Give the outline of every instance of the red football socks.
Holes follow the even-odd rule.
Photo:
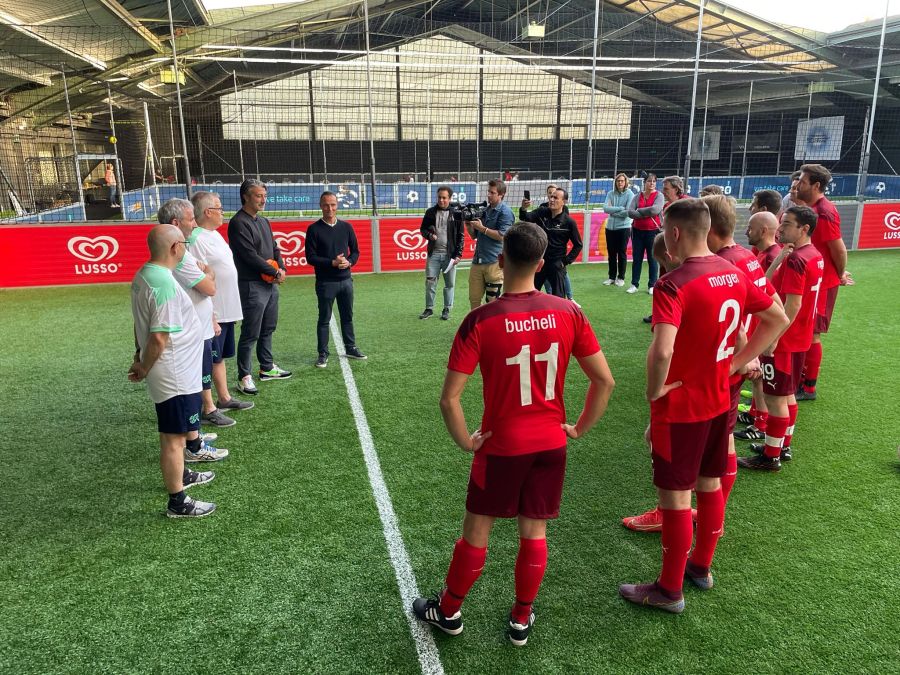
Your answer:
[[[660,508],[662,516],[662,546],[663,552],[662,569],[657,584],[662,591],[673,599],[681,598],[684,572],[693,537],[693,527],[691,509],[673,510]]]
[[[798,414],[798,405],[795,403],[788,405],[789,416],[788,419],[789,424],[785,432],[783,447],[790,447],[792,438],[793,435]]]
[[[822,345],[820,342],[813,342],[808,350],[806,354],[805,361],[804,378],[805,380],[804,389],[811,392],[815,391],[815,381],[817,380],[823,356]]]
[[[515,587],[516,601],[511,613],[513,621],[527,626],[532,606],[536,597],[546,569],[548,553],[546,539],[529,539],[521,538],[519,550],[515,566]]]
[[[477,548],[466,542],[464,538],[460,538],[456,543],[445,582],[446,588],[441,598],[440,607],[445,616],[452,616],[458,611],[466,595],[482,573],[486,558],[487,548]]]
[[[770,414],[768,421],[768,427],[766,432],[765,445],[765,455],[770,458],[780,458],[781,449],[784,443],[784,436],[789,423],[789,417],[777,417]]]
[[[705,570],[710,567],[717,543],[722,533],[725,510],[725,501],[722,490],[717,490],[713,492],[697,492],[697,520],[696,543],[690,558],[692,564]]]
[[[756,411],[756,413],[754,416],[754,426],[761,432],[765,433],[767,429],[769,416],[767,412]]]
[[[726,472],[721,478],[721,489],[724,502],[727,502],[736,479],[738,466],[737,463],[737,455],[728,453],[727,457]]]

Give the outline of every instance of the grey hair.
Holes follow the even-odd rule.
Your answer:
[[[193,206],[195,218],[199,220],[206,209],[212,207],[215,200],[220,198],[219,193],[204,191],[197,191],[192,195],[191,200]]]
[[[161,205],[157,215],[159,224],[171,224],[176,219],[181,220],[185,210],[189,209],[193,212],[194,206],[190,201],[180,198],[172,198]]]
[[[684,184],[682,178],[678,176],[668,176],[663,179],[663,183],[667,183],[673,187],[679,195],[683,195],[685,193]]]

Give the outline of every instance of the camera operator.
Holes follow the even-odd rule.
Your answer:
[[[539,207],[533,211],[526,213],[519,212],[521,219],[538,225],[547,233],[548,245],[543,257],[544,264],[535,274],[535,287],[539,289],[544,285],[545,281],[549,281],[552,294],[559,297],[566,297],[565,289],[566,267],[577,259],[583,247],[582,240],[576,224],[568,212],[566,205],[568,194],[564,189],[558,188],[548,197],[548,205]],[[571,240],[572,248],[568,250],[568,245]]]
[[[493,179],[488,182],[488,205],[483,219],[465,220],[466,231],[477,241],[469,279],[469,297],[471,310],[482,304],[482,297],[486,296],[486,303],[494,300],[500,295],[503,282],[503,274],[498,262],[498,256],[501,251],[504,235],[514,222],[513,212],[503,201],[507,191],[506,185],[502,180]]]
[[[418,317],[425,320],[432,316],[439,273],[443,275],[444,282],[442,320],[448,320],[453,304],[456,267],[462,256],[464,241],[462,222],[450,213],[451,188],[442,185],[437,191],[437,204],[425,212],[420,229],[421,235],[427,242],[425,310]],[[449,267],[452,260],[453,266]]]

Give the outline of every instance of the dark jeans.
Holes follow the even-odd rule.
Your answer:
[[[355,337],[353,323],[353,285],[352,278],[338,281],[317,281],[315,287],[318,300],[317,347],[319,355],[328,355],[329,327],[334,301],[337,300],[343,339],[345,348],[355,347]]]
[[[648,288],[652,288],[656,283],[658,276],[658,264],[652,255],[652,250],[653,242],[658,232],[657,230],[649,231],[644,230],[632,229],[632,250],[633,256],[632,260],[633,264],[632,271],[632,285],[639,287],[642,263],[645,253],[648,261],[649,273],[649,279]]]
[[[545,260],[542,269],[535,274],[535,288],[542,289],[547,281],[550,286],[550,293],[558,297],[566,298],[565,283],[567,276],[566,267],[562,259],[557,260]]]
[[[631,228],[623,228],[614,230],[605,229],[605,234],[608,253],[609,273],[609,278],[613,280],[618,279],[624,280],[627,264],[627,244],[631,234]]]
[[[273,367],[272,344],[272,335],[277,327],[279,293],[276,285],[260,281],[239,281],[238,285],[243,315],[240,336],[237,349],[238,379],[251,374],[253,345],[256,344],[256,352],[261,370],[269,370]]]

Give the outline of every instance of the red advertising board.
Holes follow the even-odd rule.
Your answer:
[[[104,225],[28,226],[0,227],[0,287],[16,287],[121,282],[130,282],[137,270],[148,260],[147,234],[154,225],[146,224]],[[305,232],[310,222],[290,221],[272,221],[272,228],[289,274],[312,274],[314,269],[305,262]],[[373,272],[373,260],[371,226],[368,220],[350,221],[356,233],[361,254],[354,272]],[[226,225],[220,230],[225,237]]]
[[[859,237],[858,248],[864,249],[900,247],[900,202],[892,203],[868,203],[864,205]]]
[[[427,243],[420,233],[421,218],[385,218],[380,220],[379,228],[379,237],[381,264],[381,271],[403,271],[424,270],[427,256]]]

